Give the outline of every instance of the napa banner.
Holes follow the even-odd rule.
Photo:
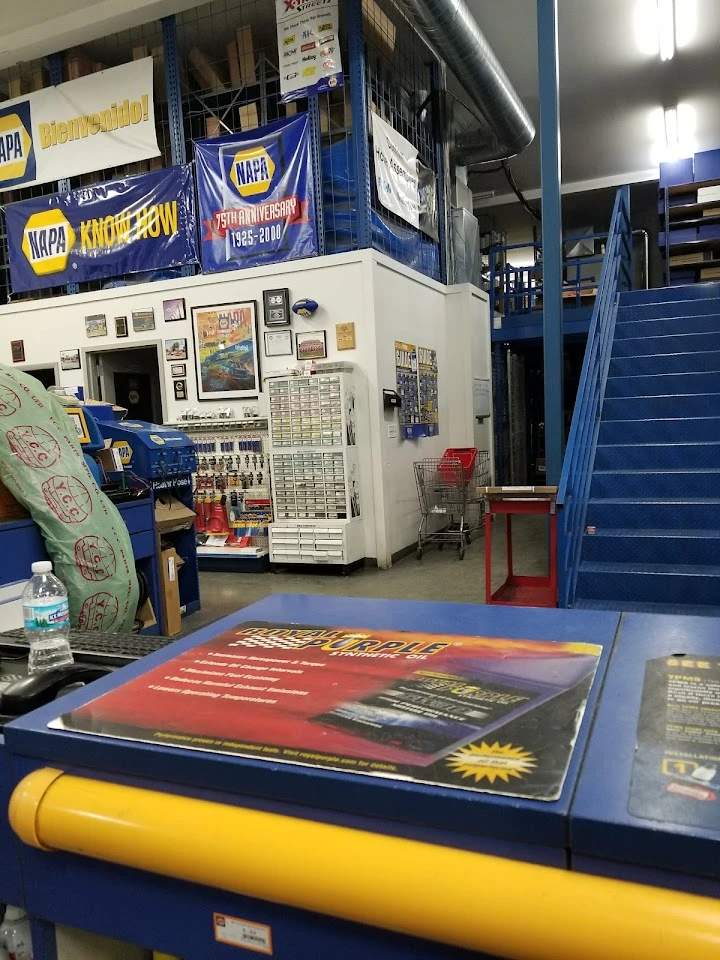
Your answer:
[[[314,256],[318,253],[309,129],[307,114],[299,114],[295,117],[278,121],[250,132],[195,143],[196,174],[201,235],[200,247],[202,267],[206,273]]]
[[[153,59],[148,57],[0,103],[0,191],[58,180],[159,156],[155,124],[153,92]]]
[[[14,293],[79,282],[179,266],[197,262],[196,222],[191,167],[184,165],[146,174],[119,179],[58,195],[37,198],[9,205],[5,208],[8,242],[11,286]]]

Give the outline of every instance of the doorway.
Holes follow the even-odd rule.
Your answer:
[[[58,381],[58,371],[57,364],[51,365],[23,365],[19,369],[38,380],[46,389],[57,385]]]
[[[164,410],[160,355],[158,342],[141,346],[85,351],[89,398],[108,402],[124,407],[128,410],[128,418],[160,424],[164,423]]]

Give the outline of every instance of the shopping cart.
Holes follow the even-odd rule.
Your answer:
[[[464,558],[466,546],[471,540],[473,534],[480,529],[484,509],[483,500],[477,493],[478,487],[489,484],[489,453],[471,448],[451,448],[446,450],[442,458],[425,459],[414,464],[419,499],[422,516],[418,531],[417,558],[421,560],[425,544],[435,542],[441,550],[446,542],[457,546],[459,560]]]

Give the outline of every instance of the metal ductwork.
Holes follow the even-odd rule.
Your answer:
[[[525,108],[497,59],[464,0],[399,0],[407,15],[422,31],[463,87],[469,99],[485,122],[486,128],[481,135],[475,133],[465,142],[457,142],[457,150],[465,163],[476,163],[509,158],[518,154],[531,143],[535,135],[535,128]]]

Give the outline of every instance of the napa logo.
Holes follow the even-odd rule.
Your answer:
[[[231,163],[230,178],[241,196],[246,197],[255,196],[267,192],[270,188],[275,170],[275,164],[264,146],[260,145],[238,152]]]
[[[23,252],[34,273],[38,276],[44,276],[65,271],[67,269],[68,257],[75,244],[76,233],[60,209],[55,209],[32,214],[24,227],[22,245]]]
[[[19,181],[35,179],[35,161],[32,137],[30,133],[30,116],[29,103],[25,102],[14,106],[6,111],[0,111],[0,185],[8,186]]]

